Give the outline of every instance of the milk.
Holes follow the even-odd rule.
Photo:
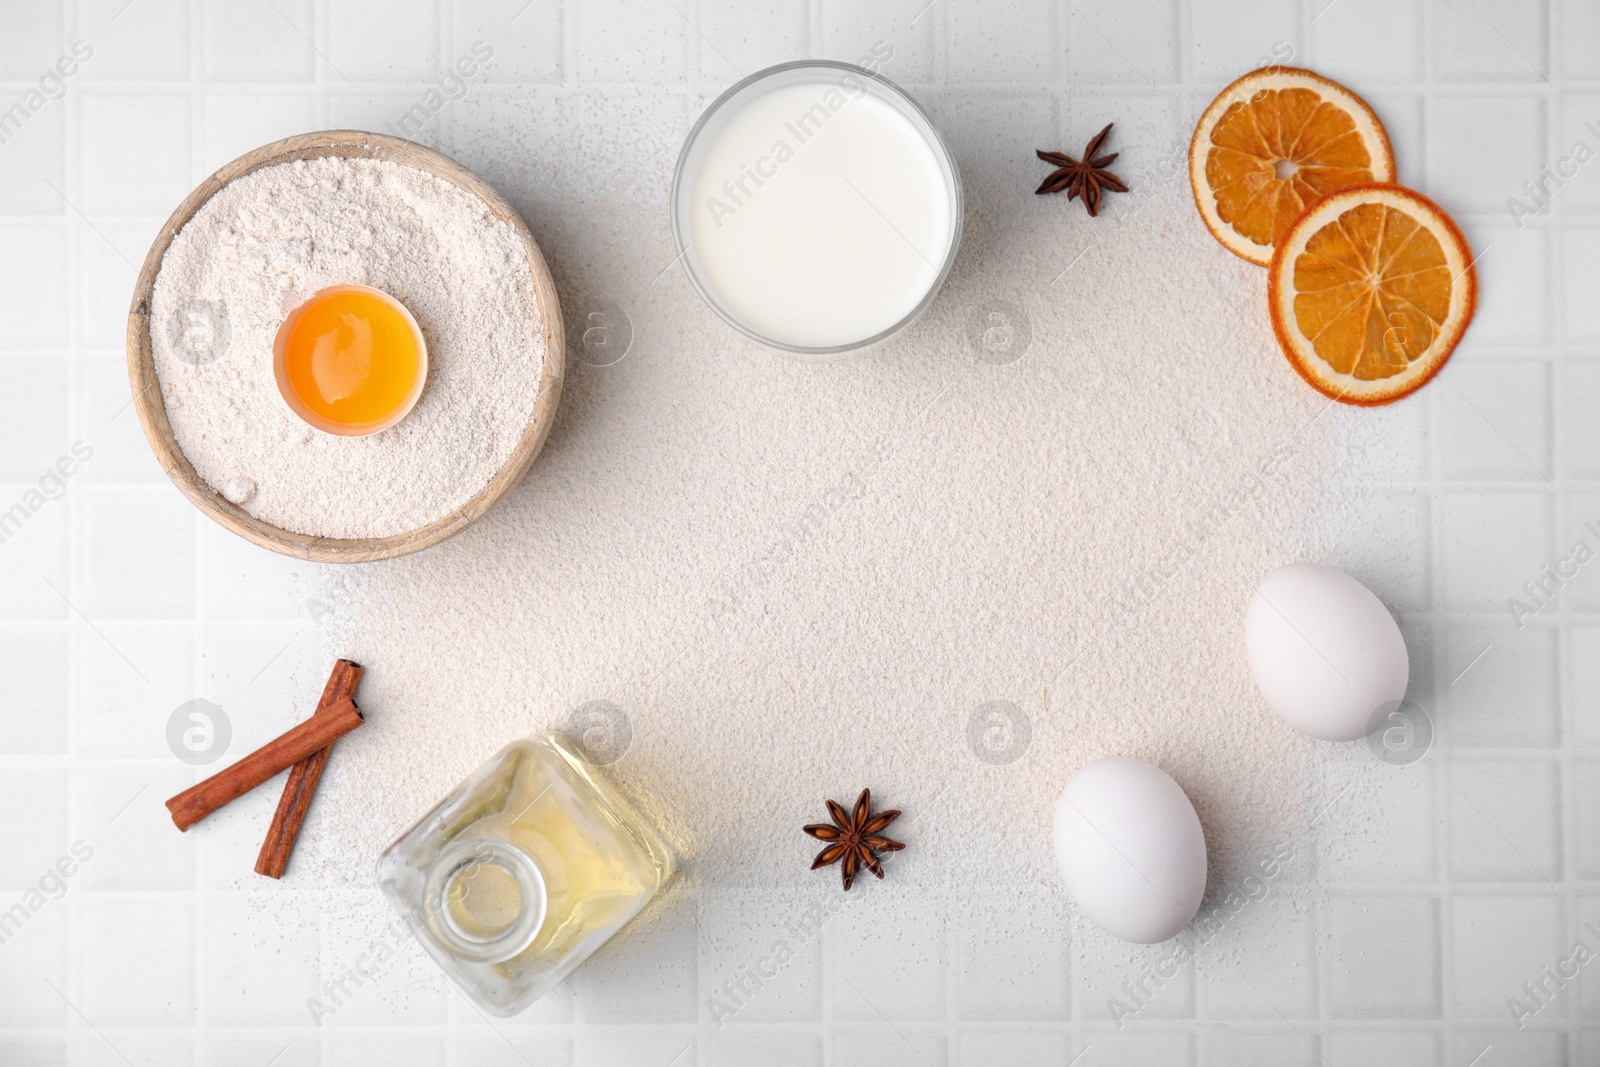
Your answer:
[[[677,187],[678,237],[688,247],[684,258],[703,296],[736,326],[782,347],[803,350],[839,350],[874,340],[914,315],[942,279],[959,236],[959,181],[945,149],[919,112],[901,94],[852,67],[810,65],[778,69],[717,104],[686,148]]]

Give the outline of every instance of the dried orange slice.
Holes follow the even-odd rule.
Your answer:
[[[1470,247],[1453,220],[1436,204],[1415,191],[1394,184],[1369,184],[1345,189],[1315,203],[1280,239],[1267,275],[1273,329],[1292,366],[1310,385],[1337,401],[1366,406],[1387,404],[1419,389],[1444,366],[1475,313],[1477,284]]]
[[[1190,175],[1197,207],[1210,231],[1230,251],[1258,265],[1267,265],[1279,238],[1310,204],[1341,189],[1357,184],[1394,181],[1395,169],[1391,146],[1382,124],[1364,100],[1341,85],[1307,70],[1270,66],[1246,75],[1225,88],[1201,116],[1190,145]]]

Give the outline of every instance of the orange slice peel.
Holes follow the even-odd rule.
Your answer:
[[[1470,246],[1450,216],[1434,202],[1409,188],[1389,183],[1374,183],[1345,188],[1313,204],[1280,238],[1268,268],[1269,305],[1275,334],[1290,363],[1306,382],[1333,400],[1360,406],[1386,405],[1421,388],[1445,365],[1472,318],[1477,303],[1477,281]]]
[[[1308,70],[1275,66],[1253,71],[1226,87],[1205,111],[1197,125],[1190,144],[1190,177],[1196,203],[1209,230],[1228,250],[1258,265],[1268,265],[1278,239],[1313,202],[1352,185],[1394,181],[1394,156],[1386,131],[1370,106],[1350,89]]]

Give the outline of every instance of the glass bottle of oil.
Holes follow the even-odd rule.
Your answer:
[[[488,1012],[503,1016],[516,1014],[555,986],[640,911],[674,873],[675,858],[660,837],[608,783],[559,736],[516,741],[490,759],[396,841],[378,861],[378,883],[426,949],[464,992]]]

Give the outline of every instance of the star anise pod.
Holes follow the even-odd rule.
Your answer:
[[[870,789],[863,789],[851,813],[832,800],[826,801],[833,824],[811,824],[804,827],[804,832],[815,838],[829,843],[816,857],[812,865],[813,870],[842,861],[841,871],[844,891],[850,890],[858,870],[863,866],[881,879],[885,876],[876,853],[899,851],[906,846],[902,843],[883,836],[882,832],[902,813],[897,809],[870,815]]]
[[[1109,124],[1088,142],[1081,161],[1059,152],[1036,150],[1037,157],[1057,167],[1036,190],[1036,194],[1056,193],[1064,189],[1069,192],[1069,200],[1081,196],[1090,216],[1097,216],[1104,190],[1127,192],[1128,188],[1119,178],[1104,169],[1116,160],[1119,153],[1100,155],[1114,123]]]

